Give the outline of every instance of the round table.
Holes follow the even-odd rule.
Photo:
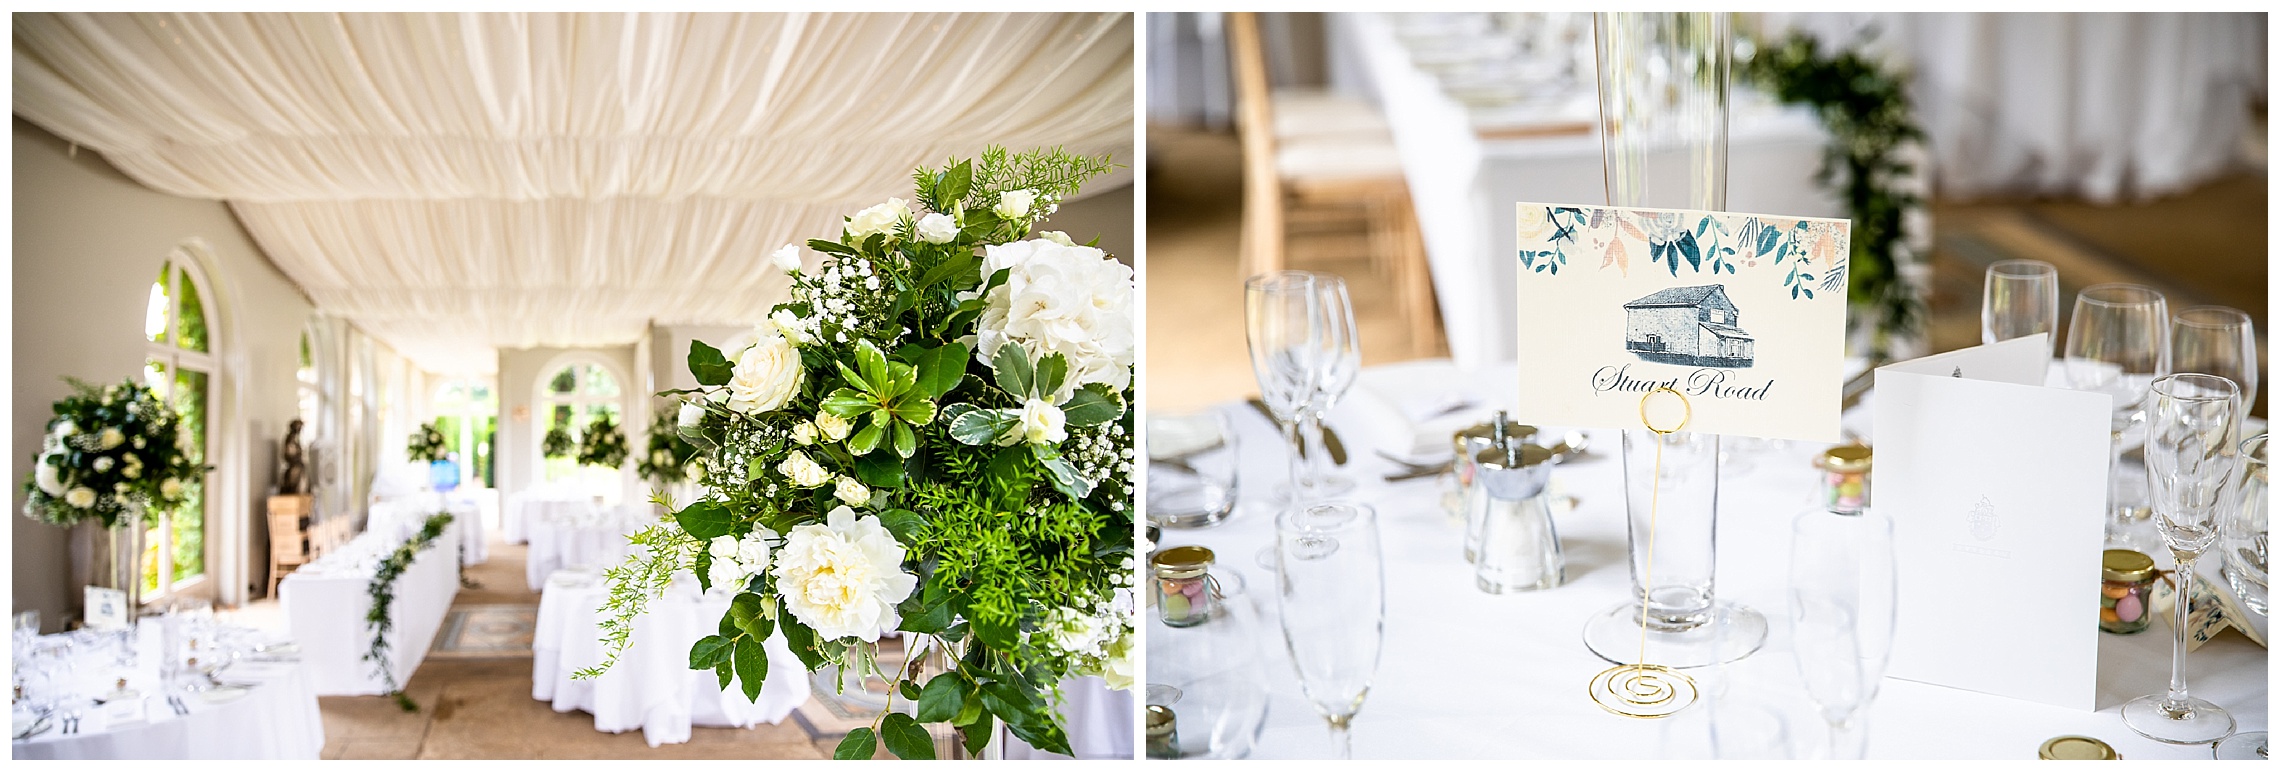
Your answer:
[[[217,681],[245,687],[243,691],[214,690],[181,694],[184,713],[177,713],[157,688],[157,658],[140,655],[160,648],[156,619],[146,619],[137,629],[135,665],[121,667],[76,655],[74,669],[82,694],[106,694],[117,677],[127,677],[130,687],[143,695],[139,721],[111,714],[104,705],[82,708],[77,733],[65,734],[60,716],[49,717],[50,727],[26,740],[12,742],[13,759],[181,759],[186,760],[317,759],[324,744],[323,722],[312,683],[298,660],[257,661],[244,659],[217,673]]]

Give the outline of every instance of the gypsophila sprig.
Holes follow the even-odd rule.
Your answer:
[[[75,392],[55,404],[25,489],[25,515],[64,528],[89,519],[107,528],[138,519],[143,511],[171,508],[185,503],[191,488],[208,469],[183,446],[180,413],[152,390],[131,380],[102,387],[67,378]]]
[[[719,632],[694,644],[689,663],[756,698],[770,666],[761,642],[780,633],[806,671],[836,666],[890,681],[890,700],[917,698],[916,712],[885,711],[873,726],[851,732],[834,756],[869,759],[882,741],[899,757],[932,757],[918,724],[948,722],[975,748],[997,723],[1035,747],[1068,754],[1054,687],[1064,677],[1096,674],[1125,689],[1132,681],[1134,613],[1131,486],[1132,270],[1100,250],[1033,228],[1086,180],[1114,168],[1107,160],[1045,150],[1014,154],[992,147],[977,162],[956,161],[914,174],[914,192],[850,214],[838,237],[785,246],[765,262],[790,278],[789,299],[772,308],[745,344],[725,351],[694,341],[687,362],[700,389],[665,393],[683,400],[671,427],[704,470],[705,494],[634,540],[648,549],[609,573],[611,621],[603,627],[612,655],[626,644],[629,620],[675,576],[732,598]],[[953,655],[950,671],[924,679],[916,672],[878,673],[876,642],[898,630],[911,651],[938,645]]]
[[[433,422],[423,424],[407,438],[407,456],[411,461],[431,463],[446,460],[448,453],[445,437]]]

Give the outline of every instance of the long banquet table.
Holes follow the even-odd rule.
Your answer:
[[[1343,472],[1360,483],[1353,496],[1377,509],[1385,562],[1385,641],[1378,673],[1352,728],[1357,758],[1648,758],[1680,754],[1693,718],[1648,721],[1617,718],[1590,702],[1585,684],[1609,664],[1588,651],[1580,637],[1586,619],[1629,595],[1618,432],[1592,430],[1588,455],[1555,468],[1554,492],[1578,497],[1577,508],[1554,515],[1567,560],[1567,584],[1551,590],[1498,596],[1479,592],[1461,552],[1462,527],[1442,509],[1434,479],[1385,484],[1380,477],[1395,469],[1372,452],[1382,448],[1401,456],[1413,445],[1415,403],[1460,394],[1481,402],[1473,416],[1512,404],[1510,364],[1466,373],[1445,360],[1368,368],[1329,419],[1351,454]],[[2169,746],[2138,736],[2120,722],[2122,702],[2167,688],[2170,629],[2161,623],[2136,636],[2100,635],[2097,712],[2086,712],[1886,677],[1868,718],[1870,759],[2033,759],[2044,739],[2081,733],[2104,740],[2129,759],[2208,759],[2209,746]],[[1692,673],[1725,703],[1755,705],[1783,718],[1792,752],[1806,758],[1825,744],[1826,730],[1804,692],[1787,639],[1784,598],[1789,520],[1811,506],[1817,479],[1808,463],[1819,445],[1791,443],[1759,451],[1740,450],[1722,472],[1716,587],[1719,596],[1766,613],[1772,630],[1763,649],[1733,665]],[[1326,724],[1304,698],[1281,645],[1270,572],[1255,563],[1254,554],[1274,543],[1272,489],[1287,473],[1282,440],[1269,420],[1239,403],[1218,407],[1239,437],[1241,476],[1240,509],[1224,523],[1206,530],[1164,529],[1158,547],[1200,543],[1218,554],[1217,573],[1239,573],[1263,620],[1257,642],[1270,694],[1265,724],[1251,758],[1325,758],[1330,753]],[[2268,727],[2267,650],[2229,630],[2188,655],[2191,693],[2229,709],[2244,732]],[[1868,436],[1867,404],[1846,414],[1847,428]],[[2001,593],[1999,588],[1956,588],[1955,593]]]
[[[159,619],[146,617],[138,627],[135,645],[139,653],[134,663],[121,670],[82,660],[73,671],[86,694],[102,694],[112,686],[107,679],[122,677],[143,696],[143,720],[110,724],[102,708],[83,709],[78,732],[69,735],[54,727],[12,744],[12,759],[95,760],[317,760],[325,740],[322,719],[307,670],[298,661],[240,661],[220,671],[216,677],[227,683],[249,685],[242,694],[221,690],[184,695],[184,714],[171,711],[158,686],[158,663],[149,653],[160,649]]]
[[[454,515],[450,528],[458,534],[460,559],[463,565],[478,565],[487,561],[485,525],[480,507],[474,499],[463,495],[426,492],[373,503],[367,510],[366,530],[415,533],[431,515],[444,511]]]
[[[398,527],[363,532],[345,545],[288,575],[280,585],[280,602],[291,637],[297,641],[318,695],[384,695],[388,688],[373,664],[362,660],[372,640],[365,618],[371,607],[369,586],[379,562],[411,536]],[[392,628],[388,633],[390,671],[399,686],[408,682],[423,660],[459,588],[458,529],[448,529],[417,555],[397,581],[391,610]]]

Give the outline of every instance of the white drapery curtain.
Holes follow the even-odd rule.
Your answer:
[[[631,342],[648,322],[747,323],[782,296],[783,278],[765,271],[765,255],[783,243],[836,234],[838,217],[892,195],[908,196],[910,169],[998,145],[1132,156],[1132,21],[1128,14],[790,14],[19,14],[15,17],[14,108],[20,116],[87,147],[148,187],[177,195],[228,200],[270,257],[323,308],[346,317],[438,373],[492,370],[491,346],[601,345]]]
[[[1958,197],[2010,194],[2078,195],[2096,201],[2148,198],[2184,190],[2228,169],[2239,153],[2241,136],[2251,128],[2250,104],[2267,94],[2267,19],[2262,13],[1862,13],[1858,14],[1768,14],[1769,28],[1804,28],[1831,49],[1858,45],[1907,67],[1912,74],[1914,104],[1928,137],[1940,193]]]

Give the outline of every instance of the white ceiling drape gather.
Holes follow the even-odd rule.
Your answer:
[[[348,318],[433,371],[489,371],[494,346],[618,344],[636,339],[649,321],[722,324],[754,321],[783,294],[783,278],[764,269],[766,254],[783,243],[836,234],[838,217],[908,189],[910,168],[997,146],[1055,146],[1131,159],[1132,32],[1129,14],[16,14],[13,106],[19,115],[103,156],[146,186],[176,195],[227,200],[268,255],[324,309]]]

